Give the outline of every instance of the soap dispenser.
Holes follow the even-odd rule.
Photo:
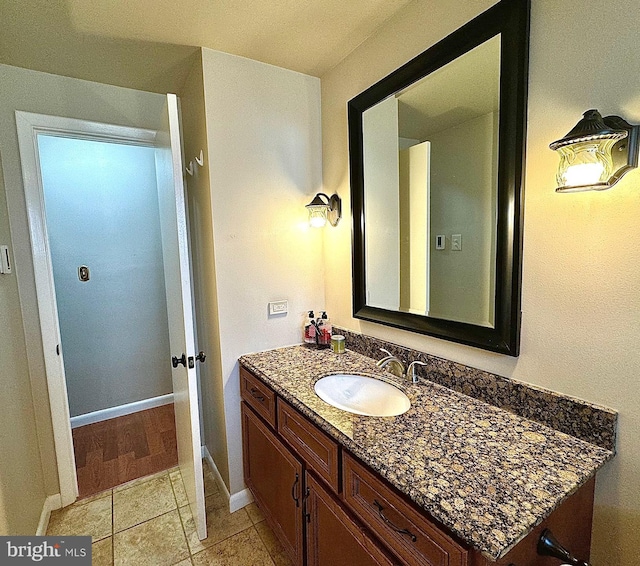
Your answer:
[[[320,333],[318,339],[318,344],[322,346],[328,346],[331,344],[332,326],[327,315],[326,311],[321,311],[321,316],[319,328],[318,328]]]
[[[309,310],[308,314],[307,319],[304,325],[304,342],[311,344],[316,344],[316,327],[314,321],[314,312]]]

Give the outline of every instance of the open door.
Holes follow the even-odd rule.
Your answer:
[[[179,463],[193,517],[195,521],[199,538],[206,539],[206,518],[204,496],[197,375],[195,367],[196,359],[188,239],[188,228],[186,216],[178,102],[175,94],[168,94],[165,109],[163,129],[158,132],[156,162],[161,227],[171,356],[166,363],[172,363],[172,373],[178,454]]]

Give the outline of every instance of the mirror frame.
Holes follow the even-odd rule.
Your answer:
[[[529,28],[530,0],[503,0],[469,22],[348,102],[349,157],[353,227],[352,238],[353,264],[353,314],[355,318],[408,330],[512,356],[518,356],[520,343],[522,250],[524,193],[524,176],[528,74]],[[362,116],[364,111],[390,96],[402,90],[483,43],[501,33],[500,87],[497,202],[495,313],[493,328],[380,308],[366,305],[364,185]]]

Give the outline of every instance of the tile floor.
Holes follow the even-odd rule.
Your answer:
[[[175,468],[133,481],[81,500],[66,508],[52,512],[47,535],[89,535],[93,537],[93,566],[122,566],[126,565],[145,566],[291,566],[290,562],[255,503],[231,514],[225,497],[220,490],[211,471],[205,463],[204,470],[208,539],[198,540],[179,469]]]

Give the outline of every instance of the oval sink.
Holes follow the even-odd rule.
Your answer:
[[[314,389],[317,395],[323,400],[333,406],[352,413],[360,415],[383,417],[400,415],[406,412],[410,407],[410,400],[400,389],[384,381],[371,377],[348,374],[333,374],[322,378],[316,382]]]

